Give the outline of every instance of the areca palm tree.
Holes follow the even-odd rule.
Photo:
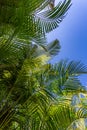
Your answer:
[[[51,130],[66,129],[74,120],[78,118],[77,113],[69,106],[70,102],[65,95],[66,91],[70,93],[72,89],[78,92],[83,91],[82,87],[79,81],[76,77],[78,75],[87,72],[83,65],[78,62],[76,63],[72,61],[69,64],[63,61],[58,64],[53,66],[46,63],[50,58],[58,53],[60,49],[60,45],[58,39],[47,45],[46,34],[59,26],[59,24],[63,19],[65,15],[71,4],[71,0],[66,0],[63,2],[59,2],[57,6],[50,9],[44,9],[50,4],[50,0],[24,0],[26,1],[20,0],[21,1],[14,0],[12,1],[4,0],[0,2],[0,130],[11,130],[9,129],[16,130]],[[62,124],[61,116],[59,113],[63,114],[63,119],[65,123]],[[64,119],[64,112],[67,115]],[[64,93],[64,98],[59,95],[63,95]],[[68,121],[68,123],[65,122],[66,118]],[[86,112],[82,115],[86,116]],[[64,106],[62,104],[64,99]],[[65,103],[68,101],[68,104]],[[83,116],[81,115],[79,118]]]
[[[4,1],[0,1],[0,90],[1,94],[0,99],[1,104],[0,107],[0,129],[9,129],[13,122],[13,126],[17,123],[21,130],[21,125],[23,121],[23,123],[22,127],[27,123],[25,119],[22,115],[21,119],[18,113],[20,113],[20,115],[23,108],[25,113],[25,108],[27,104],[27,101],[31,102],[32,110],[30,106],[31,112],[33,114],[33,110],[39,106],[41,109],[42,100],[44,97],[44,103],[47,104],[51,100],[50,98],[46,98],[46,95],[49,95],[45,89],[36,90],[38,89],[38,84],[35,84],[36,80],[34,77],[35,74],[40,71],[40,66],[41,66],[46,62],[43,62],[45,58],[45,60],[50,58],[50,56],[54,55],[59,51],[60,47],[58,40],[56,40],[52,43],[50,45],[46,45],[46,34],[54,29],[59,26],[59,24],[62,20],[64,15],[67,11],[70,6],[70,0],[58,4],[58,6],[51,10],[42,10],[47,6],[48,6],[50,1],[48,0],[43,0],[39,1],[35,0],[22,1],[24,0],[16,1],[18,0],[13,1],[3,0]],[[36,102],[37,106],[33,105],[31,101],[35,102],[35,98],[37,103]],[[11,129],[17,129],[16,126]],[[40,98],[39,102],[38,100],[39,96]],[[40,105],[37,104],[40,103]]]
[[[78,76],[85,73],[86,75],[87,71],[87,68],[80,62],[70,61],[69,63],[67,60],[63,60],[61,61],[55,65],[50,65],[52,64],[45,65],[44,69],[39,74],[35,75],[37,79],[38,83],[38,86],[40,86],[48,90],[51,95],[55,98],[56,98],[56,101],[51,101],[47,108],[45,109],[46,115],[45,114],[46,121],[44,118],[45,122],[45,124],[46,126],[46,122],[49,126],[49,129],[47,125],[45,128],[41,126],[43,130],[44,129],[48,129],[64,130],[68,129],[67,130],[71,129],[72,130],[77,129],[79,130],[84,128],[85,129],[83,126],[82,119],[85,119],[87,116],[87,107],[83,106],[82,103],[78,104],[76,105],[78,106],[72,106],[73,96],[74,95],[76,95],[82,92],[82,93],[86,93],[86,91],[79,81]],[[38,125],[38,129],[40,129],[39,127]],[[43,121],[42,119],[41,121]]]
[[[83,107],[81,102],[76,104],[76,107],[75,104],[72,106],[72,102],[76,100],[78,103],[77,99],[74,99],[74,95],[77,96],[78,96],[78,94],[82,93],[86,93],[86,91],[84,87],[84,85],[83,87],[78,79],[78,76],[83,73],[87,73],[86,67],[81,64],[80,62],[76,62],[72,61],[71,62],[67,64],[67,62],[66,61],[63,61],[59,62],[59,64],[54,66],[55,67],[51,67],[53,68],[57,71],[55,72],[54,70],[56,77],[55,75],[56,79],[51,87],[54,86],[55,86],[56,91],[53,92],[58,92],[58,96],[60,92],[61,95],[64,95],[64,98],[70,98],[68,99],[72,101],[71,102],[69,106],[70,107],[71,105],[71,109],[73,106],[75,114],[73,114],[73,118],[74,120],[72,121],[72,117],[70,117],[71,110],[69,108],[68,112],[66,109],[62,112],[64,116],[64,117],[62,115],[62,120],[64,119],[63,123],[65,124],[65,128],[68,124],[68,123],[72,122],[72,124],[73,125],[67,126],[69,127],[64,129],[75,130],[73,129],[77,130],[78,128],[78,130],[82,129],[86,130],[85,129],[84,125],[85,127],[84,120],[82,120],[86,118],[87,110],[87,106],[86,108],[83,104]]]

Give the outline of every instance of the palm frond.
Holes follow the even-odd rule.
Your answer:
[[[38,8],[43,9],[44,6],[47,6],[48,2],[48,0],[44,1],[46,0],[38,1],[40,0],[36,1],[38,0],[28,0],[22,1],[24,0],[16,1],[18,0],[14,1],[12,1],[10,0],[8,3],[8,0],[3,0],[5,1],[0,1],[0,36],[4,35],[5,33],[5,35],[9,33],[11,32],[9,31],[15,30],[16,27],[17,32],[16,30],[16,35],[18,32],[23,32],[21,33],[25,34],[25,31],[28,26],[29,29],[27,37],[28,36],[30,35],[29,31],[30,32],[34,32],[32,33],[31,34],[35,33],[34,34],[36,33],[35,28],[33,31],[33,27],[36,26],[31,23],[33,23],[30,19],[30,23],[29,20],[30,18],[31,20],[31,16],[29,15],[32,15]],[[29,19],[28,18],[29,16]],[[21,28],[21,31],[20,30]],[[32,31],[31,30],[32,28]]]
[[[47,45],[47,51],[48,51],[50,55],[54,56],[57,55],[60,50],[60,48],[61,48],[58,40],[56,38],[56,40]]]
[[[82,107],[78,107],[77,105],[76,110],[76,117],[74,121],[72,122],[70,126],[68,126],[67,130],[73,129],[71,130],[76,129],[83,130],[81,129],[85,130],[86,126],[85,128],[85,123],[84,119],[87,118],[87,108]]]
[[[43,71],[42,72],[38,80],[39,80],[39,83],[41,78],[41,84],[42,84],[46,87],[51,91],[55,91],[57,92],[58,90],[58,93],[62,93],[65,89],[66,90],[69,92],[73,90],[73,92],[75,91],[79,92],[84,90],[84,89],[80,81],[79,80],[78,76],[82,74],[86,74],[87,72],[87,67],[83,64],[80,62],[70,61],[70,62],[66,60],[61,60],[60,62],[54,65],[51,65],[51,63],[48,67],[48,69],[47,67],[45,72],[45,70]]]
[[[83,87],[80,81],[77,77],[69,77],[71,78],[67,78],[69,79],[67,80],[62,88],[63,89],[67,91],[74,91],[77,92],[75,91],[81,92],[83,89]],[[65,87],[64,88],[64,86],[65,86]]]
[[[0,18],[0,34],[1,36],[5,35],[6,36],[7,34],[10,35],[12,31],[16,29],[15,35],[18,38],[30,40],[34,41],[38,43],[41,43],[44,36],[45,39],[45,33],[49,32],[55,28],[59,26],[59,24],[62,20],[64,15],[67,11],[70,6],[71,0],[66,1],[66,0],[62,3],[62,2],[59,3],[57,7],[56,7],[52,10],[45,11],[42,13],[41,13],[44,8],[49,4],[49,0],[45,0],[39,1],[35,0],[31,1],[30,0],[26,1],[20,0],[22,1],[12,1],[14,2],[9,1],[9,3],[5,0],[2,2],[0,2],[0,13],[1,11]],[[43,41],[45,42],[44,39]]]
[[[66,0],[62,3],[63,2],[59,2],[59,3],[54,9],[49,11],[47,10],[48,11],[44,11],[41,13],[37,13],[39,14],[35,13],[35,15],[32,17],[34,18],[36,23],[38,23],[39,27],[38,25],[38,31],[39,29],[41,33],[47,33],[58,27],[60,22],[62,21],[67,11],[71,5],[71,0],[66,1]]]

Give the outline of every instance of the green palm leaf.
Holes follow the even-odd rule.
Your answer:
[[[87,72],[87,67],[83,64],[80,62],[70,61],[69,63],[67,60],[63,60],[61,61],[57,64],[53,65],[47,65],[49,66],[45,69],[47,70],[42,71],[42,72],[38,80],[40,81],[38,82],[41,82],[41,85],[47,87],[51,92],[52,90],[57,92],[59,93],[64,91],[65,90],[69,91],[69,92],[73,90],[73,91],[77,91],[78,92],[83,91],[84,88],[83,87],[80,82],[78,78],[78,76],[82,74],[86,74]],[[40,80],[41,78],[41,81]]]
[[[41,13],[35,14],[35,21],[39,23],[38,24],[39,26],[37,27],[41,29],[39,30],[43,33],[46,33],[51,31],[59,26],[59,24],[63,19],[65,14],[69,8],[71,4],[71,0],[66,1],[66,0],[62,3],[63,2],[59,2],[59,3],[53,10],[49,11],[44,11]]]

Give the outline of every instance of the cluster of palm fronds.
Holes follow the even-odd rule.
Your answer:
[[[46,34],[59,26],[59,24],[63,19],[65,15],[71,4],[71,0],[66,0],[63,2],[59,2],[57,6],[51,9],[48,8],[51,1],[49,0],[19,0],[21,1],[15,0],[0,0],[0,130],[66,130],[70,129],[77,119],[83,118],[87,117],[86,102],[83,109],[83,107],[78,107],[76,108],[71,106],[72,94],[77,94],[81,92],[85,92],[84,88],[79,81],[78,76],[82,74],[87,73],[87,69],[84,65],[79,62],[69,61],[63,60],[58,63],[54,65],[48,64],[47,62],[51,57],[56,55],[60,50],[60,45],[58,39],[48,44],[47,45]]]

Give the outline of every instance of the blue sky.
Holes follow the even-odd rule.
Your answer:
[[[61,22],[59,27],[60,28],[58,28],[52,32],[53,33],[48,34],[48,41],[51,41],[57,38],[58,39],[59,39],[61,46],[61,50],[59,54],[52,60],[53,63],[57,62],[61,59],[65,59],[67,58],[71,60],[74,60],[79,61],[79,60],[87,66],[87,0],[72,0],[72,5],[68,12],[67,16],[65,18],[62,23]],[[84,75],[80,78],[83,85],[87,86],[87,75]]]

